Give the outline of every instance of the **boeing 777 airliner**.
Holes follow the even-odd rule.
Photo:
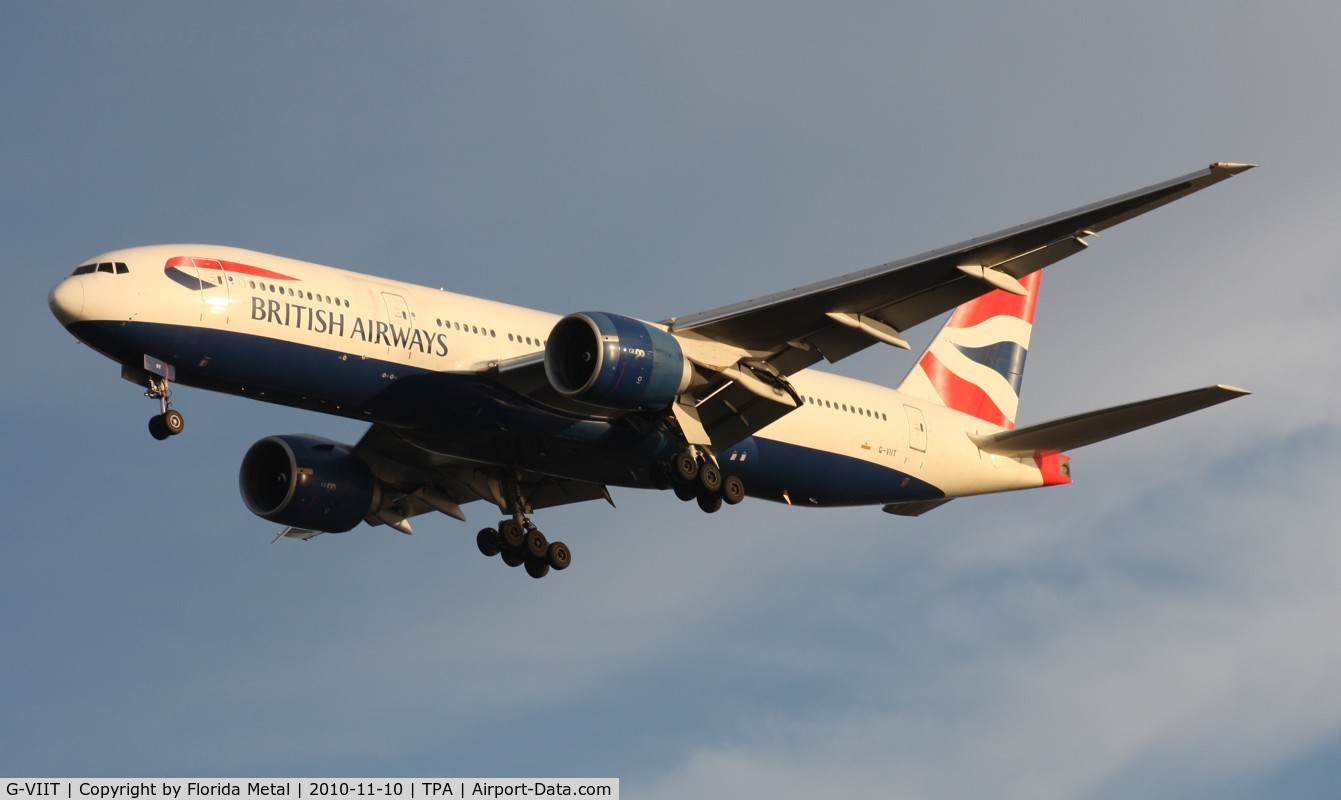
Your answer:
[[[122,377],[143,386],[160,405],[148,428],[157,440],[183,432],[184,417],[170,402],[174,383],[369,421],[372,425],[354,446],[307,435],[275,435],[256,442],[242,458],[239,489],[250,511],[284,527],[277,537],[307,539],[369,523],[411,533],[411,518],[434,510],[465,521],[461,506],[476,499],[494,503],[507,518],[477,533],[478,550],[538,577],[571,564],[570,549],[545,537],[529,519],[538,508],[610,497],[608,486],[667,489],[711,512],[749,497],[811,507],[875,505],[892,514],[916,517],[957,497],[1068,483],[1070,450],[1247,394],[1241,389],[1216,385],[1016,429],[1017,408],[1042,268],[1085,249],[1096,233],[1252,168],[1249,164],[1216,163],[1200,171],[1058,215],[895,262],[713,310],[651,322],[605,311],[553,314],[237,248],[203,245],[159,245],[111,251],[82,263],[49,294],[52,312],[75,337],[120,364]],[[952,309],[950,318],[896,389],[812,370],[879,343],[907,350],[906,330]]]

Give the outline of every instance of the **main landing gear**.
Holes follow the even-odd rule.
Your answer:
[[[696,500],[700,508],[707,513],[713,513],[719,510],[723,504],[732,505],[740,503],[745,498],[745,487],[740,478],[734,475],[723,475],[716,462],[694,447],[680,453],[669,466],[671,486],[677,497],[684,501]]]
[[[171,407],[170,400],[171,390],[168,378],[150,374],[149,379],[149,390],[145,392],[146,397],[160,401],[161,413],[150,418],[148,425],[149,432],[156,440],[165,440],[171,436],[179,434],[184,430],[184,419],[182,414]]]
[[[512,519],[500,521],[498,528],[485,528],[475,536],[475,544],[485,556],[503,555],[503,563],[511,567],[526,565],[526,574],[536,579],[544,578],[552,570],[565,571],[573,561],[573,551],[561,541],[548,541],[526,514],[532,510],[522,491],[522,478],[515,474],[508,479],[504,491],[508,505],[512,510]]]
[[[549,542],[528,518],[518,512],[513,519],[502,520],[496,528],[484,528],[477,535],[477,545],[481,553],[487,557],[501,554],[502,561],[511,567],[524,565],[527,573],[534,579],[544,578],[551,569],[562,571],[571,564],[571,552],[564,542]]]
[[[486,558],[501,554],[502,561],[511,567],[525,566],[526,572],[534,579],[544,578],[551,570],[562,571],[571,565],[571,552],[565,543],[549,542],[525,514],[532,510],[522,491],[520,477],[514,475],[505,483],[505,499],[513,514],[512,518],[500,521],[498,527],[481,529],[477,535],[477,547]]]

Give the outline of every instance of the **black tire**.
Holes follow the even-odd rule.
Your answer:
[[[724,502],[729,505],[734,505],[739,503],[745,498],[745,488],[742,480],[735,475],[729,475],[723,479],[721,492]]]
[[[506,520],[500,523],[499,531],[504,549],[519,549],[523,546],[526,533],[523,527],[513,520]]]
[[[557,571],[561,571],[567,568],[571,565],[571,552],[564,542],[552,542],[549,546],[547,554],[547,562]]]
[[[161,415],[157,415],[150,418],[148,422],[148,428],[151,435],[154,439],[162,441],[168,439],[171,434]]]
[[[515,550],[505,549],[501,551],[502,561],[510,567],[517,567],[524,563],[526,559],[522,554],[520,550]]]
[[[485,528],[480,530],[477,536],[477,547],[484,556],[488,557],[492,557],[500,553],[502,549],[502,543],[498,530],[491,528]]]
[[[722,497],[718,494],[711,494],[704,492],[697,496],[698,505],[705,513],[714,513],[720,509],[722,505]]]
[[[683,480],[687,482],[692,482],[698,477],[699,465],[694,456],[687,451],[683,451],[676,458],[673,464],[673,468],[676,474]]]
[[[550,572],[550,566],[547,560],[543,558],[525,558],[525,568],[527,572],[532,578],[539,579],[543,578]]]
[[[694,500],[697,495],[697,490],[693,485],[686,483],[677,483],[672,486],[674,492],[679,499],[686,502]]]
[[[184,419],[180,412],[173,409],[169,409],[161,416],[165,424],[166,429],[170,435],[176,435],[181,433],[184,429]]]
[[[544,559],[548,551],[549,544],[545,536],[537,529],[532,529],[525,534],[523,553],[532,558],[540,559]]]
[[[717,493],[721,490],[723,477],[719,467],[711,462],[706,462],[700,467],[699,478],[700,485],[710,493]]]

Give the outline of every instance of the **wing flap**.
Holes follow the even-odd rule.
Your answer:
[[[1022,457],[1061,453],[1127,433],[1249,394],[1246,390],[1222,385],[1217,385],[1085,413],[1000,433],[969,436],[983,452],[1014,457]]]

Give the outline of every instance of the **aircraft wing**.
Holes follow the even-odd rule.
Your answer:
[[[718,378],[697,390],[692,405],[677,404],[677,416],[688,430],[699,430],[718,447],[738,441],[788,413],[798,402],[785,377],[823,360],[835,362],[878,342],[909,348],[901,332],[997,288],[1023,295],[1019,279],[1088,247],[1085,238],[1252,168],[1250,164],[1214,163],[1207,168],[1112,198],[919,255],[741,303],[664,321],[686,343],[703,342],[711,357],[715,346]],[[720,353],[725,348],[748,354],[731,364]]]
[[[875,342],[898,338],[899,333],[996,288],[1008,288],[1018,279],[1088,247],[1085,238],[1252,168],[1249,164],[1215,163],[1204,169],[1116,197],[912,257],[729,306],[667,320],[673,333],[689,334],[751,350],[780,354],[791,349],[808,353],[801,361],[839,360]],[[790,374],[793,360],[784,358]]]
[[[366,462],[379,483],[394,493],[388,506],[368,521],[372,524],[382,523],[409,534],[408,518],[432,511],[438,511],[463,521],[467,518],[459,506],[480,499],[498,506],[503,513],[511,513],[502,471],[496,466],[440,454],[408,440],[389,425],[373,424],[354,448],[356,454]],[[521,475],[521,491],[528,511],[589,500],[604,500],[613,504],[605,485],[541,475]]]

